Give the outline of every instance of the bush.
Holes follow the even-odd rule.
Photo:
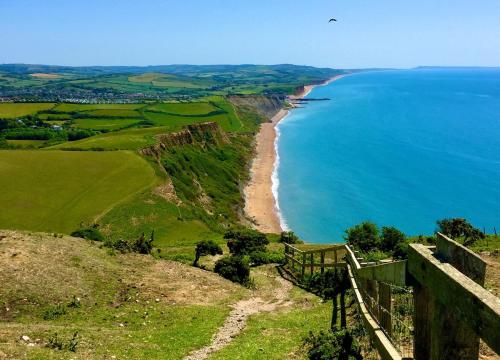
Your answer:
[[[198,262],[201,256],[211,255],[213,256],[218,254],[222,255],[223,254],[223,250],[222,249],[215,241],[211,240],[203,240],[205,241],[198,242],[195,249],[195,259],[193,263],[193,266],[198,266]]]
[[[381,239],[380,250],[385,251],[393,252],[398,244],[406,242],[406,236],[400,231],[394,227],[382,227],[382,235]]]
[[[45,310],[43,314],[43,319],[46,320],[54,320],[66,314],[66,309],[61,305],[56,305]]]
[[[146,239],[144,232],[139,238],[132,240],[128,240],[120,239],[110,242],[105,243],[105,245],[111,248],[119,251],[123,253],[134,252],[142,254],[151,254],[153,248],[154,234],[154,230],[151,234],[149,239]]]
[[[459,238],[464,238],[464,246],[469,246],[475,243],[477,240],[485,238],[485,235],[478,229],[469,223],[466,219],[462,218],[454,218],[450,219],[445,219],[437,221],[438,231],[450,237],[455,240]]]
[[[310,360],[317,360],[358,359],[363,359],[360,346],[348,329],[347,330],[331,331],[324,332],[322,331],[317,334],[310,332],[309,336],[304,341],[304,343],[308,349],[307,353]]]
[[[374,250],[378,248],[380,244],[380,240],[377,226],[370,222],[364,222],[346,230],[346,234],[345,239],[348,244],[354,248],[363,252],[368,252]]]
[[[100,241],[104,241],[104,237],[100,231],[98,230],[96,226],[91,227],[87,228],[82,228],[71,233],[71,236],[82,238],[89,240]]]
[[[248,255],[254,252],[266,252],[266,245],[270,243],[264,234],[254,230],[250,229],[246,229],[242,230],[231,230],[227,232],[223,237],[228,240],[227,244],[229,248],[231,254],[239,256],[244,255]]]
[[[79,341],[78,338],[78,332],[74,332],[74,333],[71,339],[66,344],[64,340],[60,338],[59,337],[57,333],[54,333],[50,338],[49,336],[48,342],[46,346],[49,348],[57,350],[64,350],[64,349],[68,350],[72,352],[76,352]]]
[[[281,243],[294,244],[302,243],[302,241],[296,236],[294,232],[290,231],[286,231],[288,232],[281,232],[279,240]]]
[[[408,244],[405,242],[401,242],[396,245],[393,252],[393,258],[396,260],[404,260],[408,258]]]
[[[247,258],[240,256],[232,256],[228,257],[225,257],[217,261],[215,265],[214,271],[221,276],[231,281],[239,283],[245,285],[249,283],[250,268],[249,263]]]
[[[144,233],[138,238],[130,243],[130,247],[132,252],[136,252],[142,254],[150,254],[153,248],[152,244],[154,240],[154,232],[153,230],[149,239],[146,239]]]
[[[250,262],[252,266],[258,266],[266,264],[271,264],[273,263],[280,264],[284,262],[284,256],[282,253],[262,251],[258,251],[250,254]]]

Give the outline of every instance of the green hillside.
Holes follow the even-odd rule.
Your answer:
[[[0,173],[6,174],[0,177],[0,203],[3,208],[9,210],[0,212],[0,228],[63,232],[68,233],[76,229],[81,222],[91,222],[97,217],[144,188],[152,186],[157,180],[152,167],[141,157],[131,152],[72,152],[50,151],[0,151]]]

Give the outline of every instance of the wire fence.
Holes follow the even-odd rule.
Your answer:
[[[387,336],[404,359],[413,359],[414,326],[413,323],[414,308],[412,287],[401,287],[375,281],[364,281],[359,289],[369,312],[376,321]]]

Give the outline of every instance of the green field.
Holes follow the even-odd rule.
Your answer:
[[[81,222],[91,222],[98,216],[104,213],[128,197],[153,184],[156,180],[152,167],[143,159],[131,152],[71,152],[49,151],[0,151],[0,173],[8,175],[0,177],[0,203],[6,211],[0,212],[0,228],[69,232],[78,228]]]
[[[7,143],[10,144],[21,147],[25,148],[28,147],[37,147],[45,143],[45,140],[7,140]]]
[[[167,128],[161,127],[154,127],[150,128],[135,128],[101,134],[80,140],[76,141],[62,143],[49,148],[52,149],[77,149],[90,150],[94,149],[103,150],[134,150],[149,146],[155,143],[154,136],[163,133],[167,132]]]
[[[132,110],[140,108],[144,106],[144,104],[78,104],[62,103],[57,105],[54,109],[59,112],[87,111],[94,110],[111,109],[128,110]]]
[[[141,119],[127,119],[123,118],[117,119],[105,119],[99,118],[95,119],[89,118],[79,119],[74,120],[72,126],[78,128],[84,129],[105,130],[117,130],[122,128],[127,127],[139,122]]]
[[[123,118],[132,117],[137,117],[141,115],[138,111],[126,109],[98,109],[100,110],[96,110],[88,111],[86,114],[94,116],[102,117],[106,116],[111,117],[125,117]]]
[[[192,102],[190,103],[164,103],[158,104],[148,107],[148,110],[165,112],[168,113],[184,115],[201,115],[209,113],[214,111],[221,110],[214,106],[210,103],[206,102]]]
[[[54,103],[0,103],[0,118],[13,118],[33,114],[39,111],[51,109],[54,105]]]

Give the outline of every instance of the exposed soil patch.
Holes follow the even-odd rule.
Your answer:
[[[222,326],[214,336],[210,345],[195,351],[185,358],[185,360],[200,360],[207,359],[209,355],[220,350],[226,346],[245,328],[248,317],[257,313],[274,311],[280,308],[284,308],[289,306],[294,303],[289,300],[289,294],[293,287],[292,283],[282,278],[278,275],[269,275],[269,273],[261,273],[260,275],[272,278],[272,291],[270,295],[267,288],[261,295],[259,290],[256,290],[254,296],[248,299],[242,300],[231,306],[233,309]]]
[[[61,78],[61,75],[48,73],[34,73],[30,76],[37,78],[52,79],[56,79]]]

